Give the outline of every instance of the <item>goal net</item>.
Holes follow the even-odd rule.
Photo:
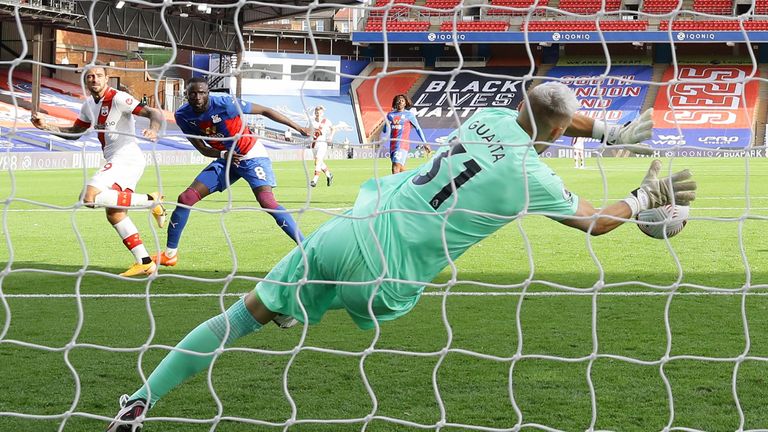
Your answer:
[[[376,286],[425,284],[419,303],[406,315],[361,331],[343,310],[331,309],[318,324],[281,329],[271,324],[215,351],[211,365],[168,393],[143,416],[143,431],[538,430],[768,430],[764,378],[768,370],[764,231],[768,206],[764,137],[767,112],[761,32],[768,18],[760,0],[748,6],[698,0],[692,3],[587,1],[385,1],[363,4],[245,2],[61,2],[0,0],[0,120],[3,268],[0,272],[0,431],[103,431],[118,411],[118,396],[135,392],[183,337],[199,324],[223,312],[250,291],[296,246],[275,215],[290,215],[306,237],[338,220],[372,221],[393,212],[408,215],[409,225],[397,227],[398,242],[418,237],[431,218],[440,218],[443,233],[435,245],[415,244],[392,257],[378,235],[362,240],[389,268],[366,282],[339,280],[313,284],[309,272],[291,288]],[[534,87],[550,80],[565,83],[577,94],[581,114],[611,123],[626,124],[653,107],[653,156],[641,157],[596,140],[560,138],[541,153],[541,160],[563,179],[566,193],[604,208],[639,186],[653,158],[662,159],[664,176],[689,167],[700,188],[685,229],[676,237],[659,240],[643,235],[634,219],[607,235],[595,237],[557,222],[558,215],[526,209],[517,216],[479,214],[509,223],[456,258],[446,246],[457,218],[480,213],[464,210],[454,195],[473,175],[454,171],[438,213],[387,207],[394,143],[411,142],[405,169],[427,175],[447,156],[451,132],[486,107],[516,109]],[[137,139],[147,166],[135,191],[163,193],[169,212],[190,209],[176,264],[137,278],[119,276],[134,260],[103,211],[85,206],[80,195],[96,172],[105,169],[99,135],[90,124],[78,133],[34,128],[33,115],[60,129],[75,125],[89,89],[81,77],[98,63],[106,65],[108,84],[164,114],[158,141],[143,138],[150,120],[137,115],[135,130],[115,136]],[[266,207],[246,180],[221,174],[222,190],[190,204],[183,195],[214,158],[200,155],[174,117],[192,75],[205,77],[210,88],[227,88],[247,104],[234,105],[245,122],[232,136],[258,139],[267,149],[276,178],[275,199],[284,209]],[[157,228],[148,204],[128,212],[149,255],[166,250],[170,228]],[[333,180],[315,165],[312,148],[317,136],[304,137],[286,122],[318,131],[317,106],[334,126],[326,161]],[[428,147],[423,149],[418,134],[392,138],[400,123],[386,120],[399,94],[407,95]],[[418,271],[420,249],[442,252],[448,265],[429,283],[399,278]],[[197,58],[183,29],[197,33],[200,43],[235,34],[236,48]],[[361,216],[352,210],[361,185],[375,191],[374,210]],[[160,47],[130,42],[135,26],[155,30]],[[496,151],[518,145],[493,140],[463,143]],[[246,24],[281,9],[269,31]],[[319,257],[343,239],[330,238],[316,252]],[[245,114],[265,106],[281,118]],[[282,19],[297,28],[273,30]],[[208,143],[232,141],[222,134]]]

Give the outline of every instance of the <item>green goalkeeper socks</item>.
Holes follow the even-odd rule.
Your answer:
[[[208,355],[195,355],[174,350],[166,356],[150,375],[146,384],[130,396],[130,400],[141,398],[149,401],[150,407],[174,388],[193,375],[209,367],[214,358],[214,353],[222,344],[226,331],[226,323],[229,319],[230,330],[224,346],[228,346],[238,338],[259,330],[263,326],[255,320],[245,306],[242,298],[235,303],[224,313],[212,318],[201,324],[189,333],[176,347],[186,350]],[[151,390],[151,398],[147,398]]]

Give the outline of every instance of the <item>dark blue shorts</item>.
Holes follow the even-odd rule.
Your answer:
[[[233,184],[237,181],[242,178],[246,180],[252,189],[262,186],[268,186],[275,187],[277,186],[270,159],[266,157],[260,157],[241,161],[239,166],[231,165],[229,175],[229,181],[227,184],[226,173],[226,161],[223,159],[217,159],[212,162],[198,174],[195,180],[206,185],[210,193],[227,190],[228,184]]]
[[[397,163],[405,167],[409,154],[409,150],[405,150],[398,147],[391,152],[390,158],[393,163]]]

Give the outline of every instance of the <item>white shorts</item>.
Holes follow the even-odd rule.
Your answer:
[[[327,152],[328,144],[322,141],[316,143],[312,149],[314,157],[320,163],[323,161]]]
[[[576,138],[573,143],[573,149],[575,153],[575,154],[582,155],[584,151],[584,142],[581,138]]]
[[[101,168],[97,173],[92,176],[86,185],[95,187],[102,191],[106,190],[117,189],[113,186],[116,185],[122,190],[128,190],[135,191],[136,186],[144,172],[145,164],[143,157],[132,156],[124,156],[116,155]]]

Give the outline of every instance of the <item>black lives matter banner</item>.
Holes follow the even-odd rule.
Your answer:
[[[450,81],[450,75],[430,75],[415,93],[413,110],[428,140],[433,143],[447,136],[480,108],[491,107],[499,107],[515,109],[522,98],[522,89],[523,81],[518,78],[530,73],[530,68],[518,68],[506,67],[497,68],[464,69]],[[437,69],[437,71],[447,72],[452,69]]]

